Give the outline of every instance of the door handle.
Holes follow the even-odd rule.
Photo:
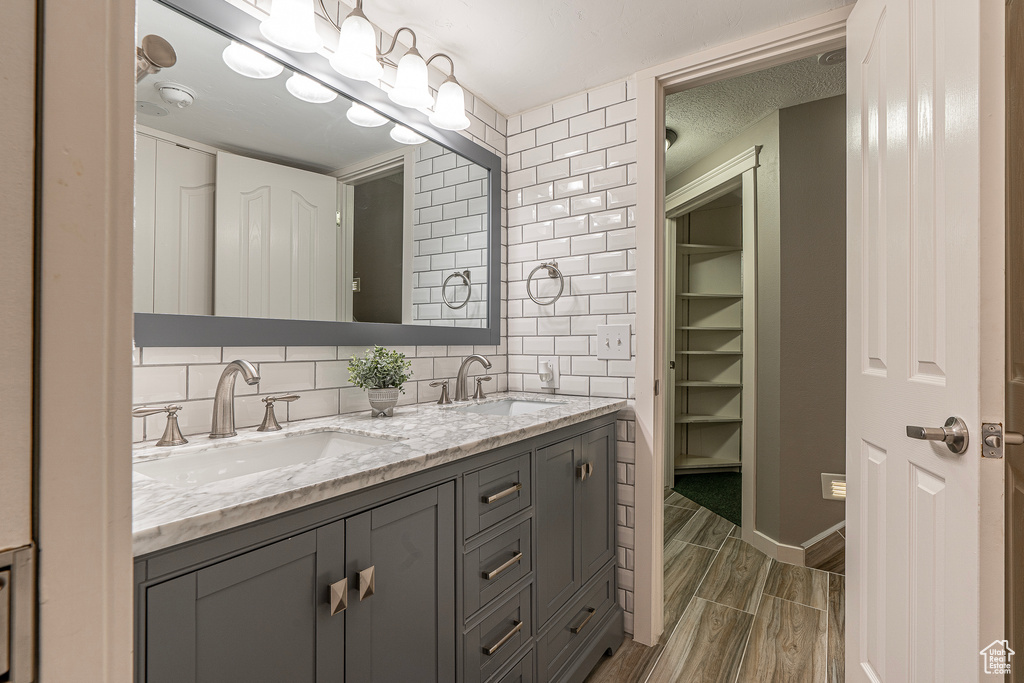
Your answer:
[[[942,428],[934,428],[914,426],[906,426],[906,433],[908,437],[916,439],[944,442],[952,453],[960,455],[966,452],[969,444],[969,435],[966,423],[960,417],[949,417]]]
[[[360,571],[357,576],[357,585],[359,593],[359,600],[361,601],[375,594],[375,566],[372,566]]]
[[[330,585],[329,590],[330,616],[334,616],[342,612],[347,608],[348,596],[348,582],[346,577]]]

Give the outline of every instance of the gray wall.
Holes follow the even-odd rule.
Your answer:
[[[780,416],[779,541],[797,546],[845,519],[845,505],[840,502],[823,500],[820,491],[821,472],[845,473],[845,429],[846,247],[845,96],[839,96],[780,110],[781,178],[781,357]]]
[[[668,194],[755,145],[761,145],[757,175],[758,218],[757,483],[755,522],[757,530],[780,543],[799,545],[845,519],[844,505],[821,498],[820,473],[845,471],[845,97],[840,96],[776,111],[666,183]]]

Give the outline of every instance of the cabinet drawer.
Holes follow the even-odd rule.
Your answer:
[[[469,538],[529,507],[532,501],[531,482],[531,454],[527,452],[510,459],[465,475],[464,486],[465,536]]]
[[[464,559],[464,596],[465,612],[467,618],[512,586],[532,570],[532,519],[527,519],[518,525],[504,532],[473,550],[466,553]]]
[[[465,635],[465,673],[467,683],[476,683],[486,680],[497,672],[532,636],[531,587],[528,586],[512,597]]]
[[[553,680],[554,676],[588,639],[593,631],[615,604],[614,577],[614,564],[610,564],[608,569],[580,592],[568,605],[552,618],[550,626],[538,638],[537,649],[539,664],[539,675],[541,680]]]
[[[533,663],[534,657],[533,650],[530,650],[515,666],[493,683],[533,683],[534,679],[534,668]]]

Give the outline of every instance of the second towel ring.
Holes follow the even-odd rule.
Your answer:
[[[471,286],[470,271],[466,270],[461,272],[456,271],[449,275],[444,281],[441,294],[445,305],[454,310],[461,309],[467,305],[472,293]],[[446,291],[449,281],[456,277],[460,278],[467,287],[467,292],[466,297],[462,303],[458,304],[454,304],[449,301],[446,295]]]
[[[530,273],[527,279],[526,287],[528,296],[532,300],[539,305],[545,306],[554,304],[561,296],[564,290],[564,278],[555,261],[548,263],[542,263],[534,268]],[[533,293],[531,289],[531,283],[536,273],[542,269],[546,269],[548,273],[548,277],[553,279],[557,278],[559,281],[559,290],[553,297],[545,301],[539,300]]]

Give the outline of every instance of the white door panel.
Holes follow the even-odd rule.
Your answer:
[[[337,258],[337,182],[335,178],[221,152],[217,161],[217,209],[215,310],[218,315],[296,319],[334,320],[337,315],[338,267]]]
[[[982,234],[1002,227],[981,225],[982,165],[989,150],[983,143],[984,116],[980,109],[981,0],[860,0],[848,21],[848,417],[847,678],[853,681],[972,681],[981,680],[981,565],[984,560],[981,541],[981,385],[984,363],[1001,363],[979,353],[989,332],[981,325],[981,300],[990,294],[980,279]],[[967,422],[972,441],[966,454],[954,455],[943,443],[909,439],[906,425],[937,427],[954,414]],[[985,182],[1003,182],[988,175]]]

